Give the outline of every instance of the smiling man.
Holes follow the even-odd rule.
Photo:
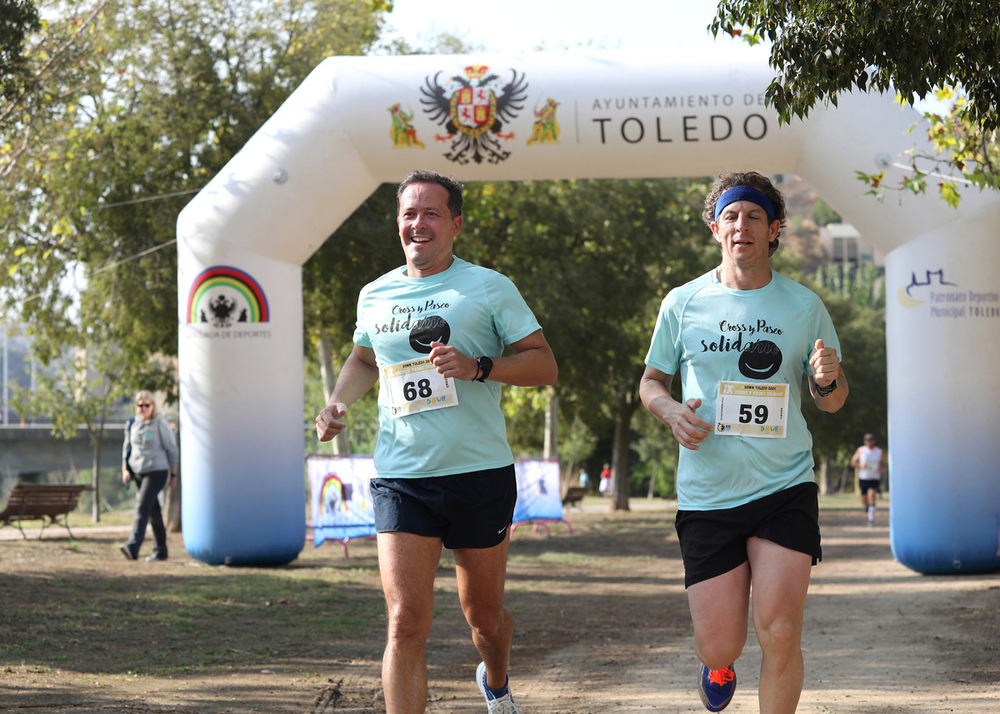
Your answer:
[[[682,552],[697,655],[702,663],[698,684],[703,703],[712,712],[727,707],[737,686],[733,664],[745,646],[751,591],[753,595],[753,622],[762,653],[758,709],[764,714],[794,713],[805,677],[800,638],[811,567],[821,559],[817,487],[814,481],[812,441],[800,409],[803,381],[820,409],[833,413],[842,407],[849,391],[839,356],[839,342],[830,316],[817,295],[769,267],[785,221],[785,202],[780,192],[764,175],[753,172],[726,174],[718,179],[705,202],[704,219],[722,250],[719,267],[667,294],[656,321],[640,389],[643,404],[668,428],[681,446],[677,477],[678,511],[675,524]],[[682,401],[674,400],[669,391],[676,375],[680,376]]]
[[[490,714],[517,714],[507,678],[514,622],[503,602],[509,535],[517,492],[512,455],[500,406],[501,383],[523,386],[551,385],[557,377],[557,364],[536,319],[513,283],[501,274],[461,260],[453,254],[454,242],[462,227],[463,187],[434,172],[416,171],[399,185],[397,222],[406,264],[368,284],[359,295],[354,345],[325,408],[316,416],[316,432],[323,442],[344,431],[349,406],[379,382],[379,434],[374,459],[377,477],[371,481],[381,579],[387,606],[388,634],[382,669],[387,714],[423,713],[427,700],[426,641],[432,624],[434,583],[443,547],[453,550],[460,601],[481,659],[475,678]]]

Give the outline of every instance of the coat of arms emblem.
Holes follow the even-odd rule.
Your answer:
[[[502,148],[501,140],[514,139],[514,132],[502,133],[504,124],[512,121],[523,108],[527,86],[524,74],[511,69],[512,80],[504,85],[499,75],[489,73],[489,66],[473,65],[465,68],[465,76],[457,75],[448,80],[447,87],[439,83],[440,72],[426,79],[425,87],[421,87],[421,102],[430,118],[444,127],[448,134],[434,136],[438,141],[450,142],[450,150],[444,156],[455,163],[465,164],[469,161],[499,163],[509,157],[510,152]]]

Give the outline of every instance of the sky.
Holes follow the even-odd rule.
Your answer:
[[[708,48],[715,42],[732,44],[736,41],[724,36],[715,41],[706,29],[714,17],[717,0],[492,0],[476,2],[461,2],[457,0],[394,0],[394,10],[388,17],[388,23],[395,31],[389,35],[405,38],[413,47],[428,46],[443,32],[455,35],[477,51],[512,53],[539,50],[554,51],[588,46],[597,49]]]

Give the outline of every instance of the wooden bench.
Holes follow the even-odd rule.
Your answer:
[[[25,540],[27,537],[21,523],[25,520],[42,520],[42,527],[38,535],[39,540],[47,525],[58,524],[66,528],[72,538],[73,536],[68,524],[68,514],[76,508],[83,492],[93,490],[93,486],[82,484],[43,484],[19,483],[14,486],[0,515],[0,524],[8,525],[15,521]],[[49,518],[49,522],[45,523],[45,518]]]
[[[577,486],[568,488],[562,500],[563,506],[579,503],[585,496],[589,494],[589,489]]]

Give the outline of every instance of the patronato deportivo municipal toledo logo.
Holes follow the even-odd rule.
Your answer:
[[[443,127],[447,134],[434,136],[437,141],[450,143],[446,158],[458,164],[466,164],[470,161],[497,164],[511,156],[500,141],[514,140],[514,131],[503,133],[504,125],[513,121],[523,108],[528,85],[523,74],[511,69],[511,81],[504,83],[500,75],[490,72],[487,65],[470,65],[464,69],[464,75],[454,75],[443,85],[438,81],[443,71],[425,79],[425,86],[420,89],[423,97],[420,101],[430,119]]]
[[[205,323],[217,328],[227,328],[239,323],[269,323],[270,316],[267,298],[259,283],[246,272],[234,267],[221,265],[207,268],[199,274],[193,282],[189,291],[186,313],[187,323]]]
[[[923,278],[918,278],[916,271],[911,273],[911,281],[907,286],[899,288],[897,295],[900,305],[907,309],[913,309],[925,303],[931,290],[947,291],[951,288],[958,288],[956,284],[945,279],[944,269],[934,271],[925,269]]]
[[[995,281],[988,279],[988,287],[982,290],[976,289],[975,283],[970,288],[964,279],[962,285],[948,278],[943,267],[936,270],[927,269],[911,272],[910,282],[906,285],[898,288],[897,297],[899,304],[908,311],[921,308],[924,315],[933,319],[1000,319],[1000,293],[995,286]]]

